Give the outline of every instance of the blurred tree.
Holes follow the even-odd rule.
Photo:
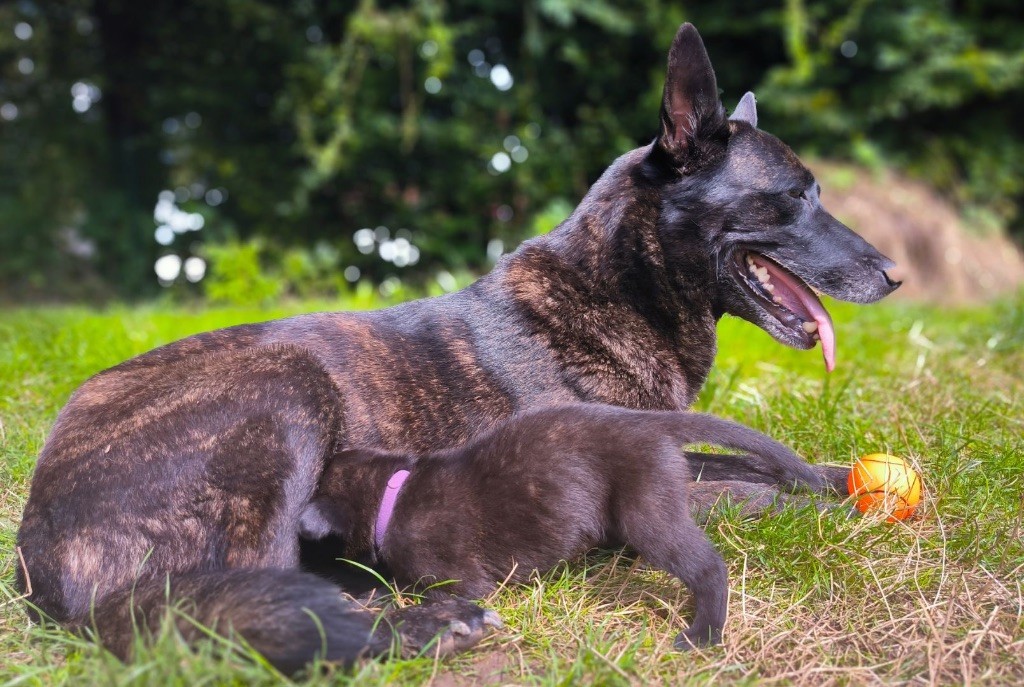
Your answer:
[[[814,0],[731,0],[714,4],[663,0],[414,0],[404,3],[364,0],[147,0],[20,0],[0,6],[0,284],[10,293],[140,296],[158,289],[153,263],[164,254],[178,255],[162,282],[186,283],[203,274],[183,259],[204,253],[203,242],[246,251],[246,239],[261,237],[260,252],[276,252],[283,274],[316,274],[317,284],[336,284],[292,248],[315,246],[351,277],[422,276],[442,268],[481,268],[504,247],[558,220],[615,155],[648,140],[655,133],[665,50],[680,21],[694,21],[706,39],[728,107],[747,89],[757,90],[765,126],[803,150],[875,163],[896,163],[944,188],[968,211],[1020,229],[1024,181],[1024,141],[1017,130],[1024,111],[1024,21],[1009,0]]]
[[[1024,139],[1015,123],[1024,115],[1024,19],[1017,4],[1006,1],[948,2],[937,0],[893,0],[883,3],[868,0],[815,2],[787,0],[785,18],[788,61],[771,67],[761,87],[776,133],[827,155],[851,155],[869,163],[880,158],[903,167],[928,180],[968,209],[985,211],[991,224],[1011,223],[1021,230],[1020,204],[1024,198]]]

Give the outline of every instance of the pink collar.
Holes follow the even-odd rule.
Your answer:
[[[410,474],[409,470],[399,470],[389,478],[377,516],[374,533],[374,539],[377,550],[381,549],[386,532],[399,494],[404,483]]]

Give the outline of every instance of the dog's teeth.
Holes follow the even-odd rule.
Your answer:
[[[775,296],[774,295],[773,300],[776,304],[781,304],[782,302],[781,298],[779,296]]]
[[[766,290],[770,293],[774,291],[775,287],[775,285],[767,281],[766,280],[763,284]]]
[[[748,266],[753,266],[754,264],[753,258],[748,254],[746,257],[746,262]]]
[[[815,322],[803,322],[802,326],[805,332],[809,334],[816,332],[818,328],[818,324]]]
[[[766,268],[758,268],[755,273],[759,281],[763,284],[769,283],[770,278],[769,274]]]

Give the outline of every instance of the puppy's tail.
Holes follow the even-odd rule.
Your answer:
[[[708,480],[735,480],[779,485],[794,488],[802,486],[817,491],[824,491],[830,484],[821,472],[783,444],[757,431],[735,422],[702,413],[672,413],[667,421],[669,433],[678,444],[704,443],[742,451],[747,455],[735,456],[689,453],[685,455],[693,477]]]
[[[213,633],[250,646],[282,673],[295,674],[316,658],[348,664],[361,657],[385,654],[393,647],[392,626],[350,600],[343,599],[337,586],[310,573],[284,569],[231,569],[170,575],[165,579],[138,582],[133,588],[108,595],[97,602],[86,617],[66,624],[70,630],[88,635],[124,661],[130,658],[136,645],[158,635],[170,624],[189,645]]]

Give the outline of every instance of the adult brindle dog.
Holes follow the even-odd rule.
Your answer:
[[[459,649],[479,639],[491,617],[470,602],[450,601],[395,611],[374,631],[376,616],[341,598],[335,585],[302,569],[296,529],[329,457],[354,446],[416,453],[460,444],[518,411],[549,405],[595,402],[640,409],[686,410],[705,381],[716,351],[716,321],[726,313],[746,318],[789,346],[812,348],[820,337],[828,368],[834,364],[834,334],[828,315],[811,289],[853,302],[877,301],[898,286],[885,275],[890,261],[823,210],[814,178],[785,144],[757,128],[753,96],[746,94],[730,120],[723,113],[710,60],[694,27],[681,26],[670,50],[659,134],[652,144],[621,156],[598,180],[571,216],[551,234],[527,241],[486,276],[461,292],[369,313],[321,313],[209,332],[164,346],[96,375],[81,386],[62,410],[39,458],[18,539],[36,609],[66,626],[94,628],[103,644],[122,657],[130,652],[134,626],[154,627],[167,603],[188,600],[184,609],[200,622],[241,636],[283,670],[297,670],[316,654],[335,661],[388,651],[395,628],[407,649],[419,647],[440,631],[443,649]],[[728,488],[744,496],[762,494],[777,478],[761,456],[686,456],[692,473],[703,477],[691,494],[698,509]],[[821,491],[840,480],[842,471],[819,467],[807,486]],[[200,633],[191,624],[179,624],[187,638]]]

